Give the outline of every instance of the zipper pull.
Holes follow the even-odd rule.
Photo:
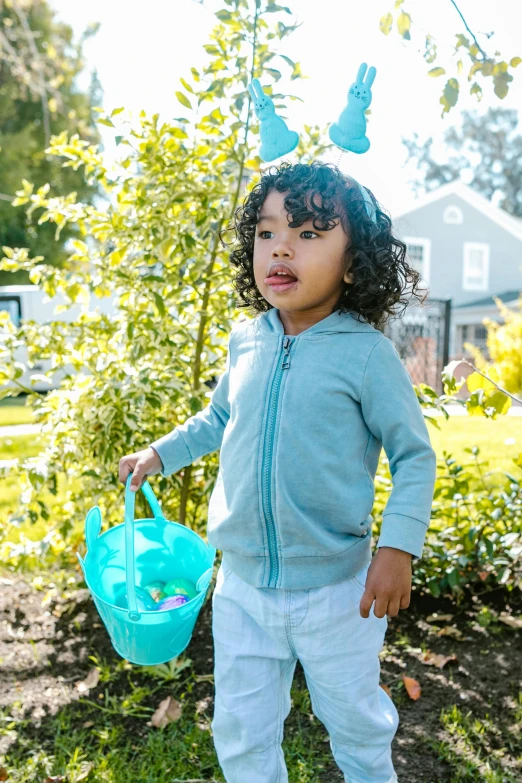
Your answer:
[[[283,358],[282,369],[287,369],[290,365],[290,360],[289,356],[291,340],[288,336],[285,336],[283,343],[283,347],[285,352]]]

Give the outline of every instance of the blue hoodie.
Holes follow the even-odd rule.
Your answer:
[[[382,446],[387,456],[393,485],[383,516],[378,547],[394,547],[420,558],[430,517],[436,473],[436,457],[412,382],[391,340],[367,321],[358,321],[355,313],[336,311],[296,336],[285,335],[277,307],[252,319],[236,323],[230,333],[225,370],[214,389],[209,405],[165,436],[150,444],[162,459],[162,476],[169,476],[202,456],[220,448],[220,467],[209,503],[207,536],[210,544],[224,553],[228,566],[251,586],[266,588],[314,588],[348,579],[371,560],[371,534],[374,481]]]

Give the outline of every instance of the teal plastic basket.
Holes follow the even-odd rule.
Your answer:
[[[139,665],[157,665],[168,661],[179,655],[189,644],[197,618],[212,578],[216,550],[205,542],[198,534],[183,525],[166,519],[151,487],[147,481],[141,486],[154,518],[134,520],[135,508],[135,493],[129,488],[133,474],[129,474],[126,484],[124,523],[115,526],[100,535],[102,519],[99,505],[90,509],[85,520],[85,533],[87,552],[84,560],[78,555],[86,583],[116,651],[122,658]],[[136,589],[156,580],[166,582],[179,576],[194,582],[198,594],[182,606],[169,610],[143,609],[143,604],[139,605]]]

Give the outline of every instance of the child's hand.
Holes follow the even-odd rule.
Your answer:
[[[411,591],[411,561],[412,555],[408,552],[390,547],[383,547],[378,550],[371,563],[367,573],[365,590],[360,603],[360,613],[362,617],[367,618],[375,598],[374,615],[381,618],[386,614],[390,617],[397,616],[399,610],[409,607]]]
[[[129,455],[124,456],[120,461],[119,466],[119,480],[125,485],[129,474],[133,472],[133,477],[131,481],[130,489],[135,492],[140,488],[148,476],[156,474],[162,470],[163,466],[162,462],[158,454],[152,447],[148,448]]]

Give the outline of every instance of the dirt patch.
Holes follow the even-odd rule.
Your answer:
[[[522,631],[497,621],[501,611],[518,617],[522,610],[521,596],[497,590],[457,608],[453,603],[414,595],[409,608],[390,619],[381,660],[381,683],[389,687],[401,720],[393,746],[394,763],[401,783],[449,783],[457,779],[482,780],[482,776],[461,778],[454,774],[459,761],[480,765],[484,759],[502,758],[501,767],[506,774],[522,776],[522,744],[520,727],[522,679]],[[89,656],[96,655],[111,666],[123,663],[112,647],[87,589],[72,587],[68,596],[50,596],[46,590],[37,590],[17,575],[4,574],[0,582],[0,710],[15,721],[17,728],[0,732],[0,755],[15,751],[23,737],[24,748],[33,740],[35,748],[52,741],[49,725],[54,715],[83,696],[76,686],[94,666]],[[189,699],[207,706],[200,720],[208,722],[212,714],[213,683],[207,677],[213,670],[213,646],[211,632],[211,595],[202,608],[187,654],[194,664],[185,673],[193,679]],[[328,741],[324,727],[294,707],[285,725],[285,733],[313,730],[313,742]],[[318,783],[340,783],[344,779],[332,759],[317,775]],[[459,724],[458,714],[447,717],[455,707],[468,723],[482,721],[486,729],[470,728],[471,737],[463,737],[452,724]],[[126,678],[122,676],[89,691],[90,700],[109,686],[112,694],[125,693]],[[138,737],[151,730],[144,719],[128,717],[124,726]],[[413,700],[407,695],[402,676],[417,680],[421,688],[420,698]],[[423,658],[430,653],[457,658],[440,667],[427,664]],[[155,708],[160,700],[172,693],[172,686],[167,684],[143,704]],[[306,689],[303,671],[298,663],[293,686]],[[454,615],[451,619],[433,623],[433,613]]]

